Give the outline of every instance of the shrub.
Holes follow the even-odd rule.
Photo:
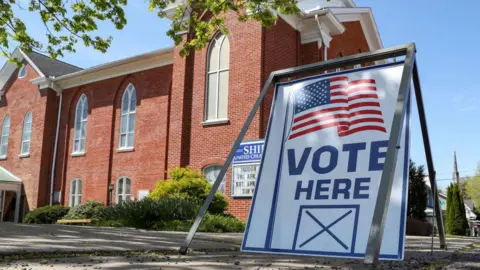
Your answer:
[[[427,236],[431,235],[433,229],[433,225],[431,223],[411,218],[407,218],[406,230],[406,234],[409,235],[423,236]]]
[[[245,222],[241,221],[234,217],[230,217],[221,215],[211,215],[207,214],[204,218],[199,227],[197,231],[204,232],[215,232],[219,233],[234,232],[243,232],[245,229]]]
[[[102,212],[105,208],[103,203],[92,200],[88,200],[85,204],[72,207],[64,218],[65,219],[98,219],[102,216]]]
[[[24,223],[31,224],[52,224],[63,217],[69,212],[69,208],[61,205],[54,205],[52,206],[46,206],[35,209],[31,211],[26,215],[24,219]]]
[[[199,201],[201,203],[206,199],[212,187],[200,172],[187,167],[185,168],[176,168],[169,171],[170,178],[172,179],[164,181],[164,180],[158,182],[155,188],[149,196],[151,199],[158,200],[167,197],[176,197]],[[214,197],[208,211],[213,214],[219,214],[223,213],[228,205],[226,198],[223,194],[217,192]]]
[[[154,224],[159,221],[184,220],[189,220],[194,219],[198,212],[199,208],[199,204],[195,201],[184,198],[172,197],[166,197],[159,200],[153,200],[148,198],[138,201],[129,201],[106,208],[102,211],[101,220],[104,221],[116,221],[126,227],[132,227],[142,229],[148,229],[153,228]]]
[[[212,232],[216,233],[237,232],[243,232],[245,228],[245,223],[239,220],[234,217],[229,217],[221,215],[213,215],[207,213],[201,223],[198,229],[199,232]],[[156,222],[152,228],[156,230],[171,231],[189,231],[189,230],[193,223],[193,220],[173,220],[169,221],[162,221]]]

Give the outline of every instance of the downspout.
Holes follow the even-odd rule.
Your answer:
[[[315,20],[317,23],[318,28],[320,32],[321,42],[323,43],[324,49],[324,61],[328,60],[328,47],[326,43],[327,43],[322,36],[323,28],[322,30],[321,24],[319,20],[318,14],[315,14]],[[327,73],[327,71],[324,72]]]
[[[54,183],[56,164],[57,151],[59,135],[60,121],[61,112],[63,96],[63,92],[61,88],[60,88],[52,82],[50,81],[49,86],[57,92],[57,96],[60,91],[60,95],[58,109],[57,121],[55,138],[53,155],[52,160],[51,172],[50,187],[50,200],[49,204],[53,206],[54,188]]]

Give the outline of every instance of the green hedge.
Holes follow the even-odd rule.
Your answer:
[[[140,201],[128,201],[104,209],[101,218],[101,222],[110,222],[115,221],[115,225],[121,225],[125,227],[132,227],[144,229],[152,229],[155,223],[161,221],[184,220],[188,220],[192,219],[197,215],[199,208],[199,204],[195,201],[184,198],[167,197],[159,200],[154,200],[147,198]]]
[[[239,233],[245,231],[245,223],[233,217],[221,215],[213,215],[207,213],[201,223],[198,229],[199,232],[229,233],[234,232]],[[159,221],[154,224],[153,229],[157,230],[168,231],[188,231],[193,223],[193,220],[172,220],[170,221]]]
[[[104,209],[105,208],[103,203],[92,200],[88,200],[85,204],[72,207],[64,218],[64,219],[68,219],[72,220],[77,219],[100,219],[103,213]]]
[[[31,211],[26,215],[24,219],[24,223],[31,224],[51,224],[56,223],[56,221],[63,218],[69,211],[69,207],[58,205],[54,205],[52,206],[46,206],[35,209]]]

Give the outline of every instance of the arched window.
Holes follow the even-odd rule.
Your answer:
[[[121,115],[120,132],[120,136],[119,149],[126,149],[133,148],[134,144],[134,137],[136,110],[136,92],[135,87],[131,84],[129,84],[124,93],[122,98]]]
[[[21,151],[20,155],[28,155],[30,152],[31,133],[32,131],[32,114],[29,110],[26,115],[24,121],[22,135]]]
[[[78,101],[76,107],[75,117],[74,134],[73,153],[85,153],[86,128],[87,128],[88,107],[88,103],[86,95],[82,93],[82,95]]]
[[[223,34],[219,32],[212,40],[210,44],[208,54],[206,88],[206,120],[216,120],[227,119],[228,105],[229,66],[229,61],[230,51],[228,38]]]
[[[73,179],[71,182],[70,189],[70,193],[69,206],[72,207],[81,204],[82,192],[82,181],[79,179]]]
[[[26,76],[27,72],[26,66],[24,65],[22,65],[22,66],[19,70],[18,74],[18,78],[24,78]]]
[[[131,188],[131,182],[130,178],[126,177],[120,177],[117,181],[117,187],[116,198],[117,204],[119,204],[125,201],[130,201],[131,199],[131,192],[130,194]]]
[[[4,119],[2,125],[2,129],[0,143],[0,158],[6,158],[7,156],[8,143],[10,128],[10,116],[7,115]]]
[[[212,165],[207,167],[203,169],[204,175],[208,182],[213,185],[217,178],[217,177],[219,174],[222,167],[223,166],[217,165]],[[218,192],[225,194],[225,177],[224,177],[218,189]]]

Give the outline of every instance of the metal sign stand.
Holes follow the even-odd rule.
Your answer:
[[[186,254],[193,238],[214,196],[232,161],[236,151],[243,139],[255,115],[271,85],[281,80],[309,72],[320,72],[367,62],[372,62],[402,56],[406,57],[391,131],[387,151],[374,213],[364,262],[368,264],[376,264],[378,261],[393,181],[397,156],[400,142],[404,113],[412,79],[416,97],[429,174],[432,189],[436,190],[435,172],[433,163],[420,84],[417,65],[415,61],[415,43],[404,45],[344,57],[297,67],[276,71],[271,73],[263,88],[237,138],[213,186],[187,236],[179,251],[182,254]],[[434,193],[435,203],[435,213],[440,241],[440,248],[446,247],[442,216],[437,193]]]

